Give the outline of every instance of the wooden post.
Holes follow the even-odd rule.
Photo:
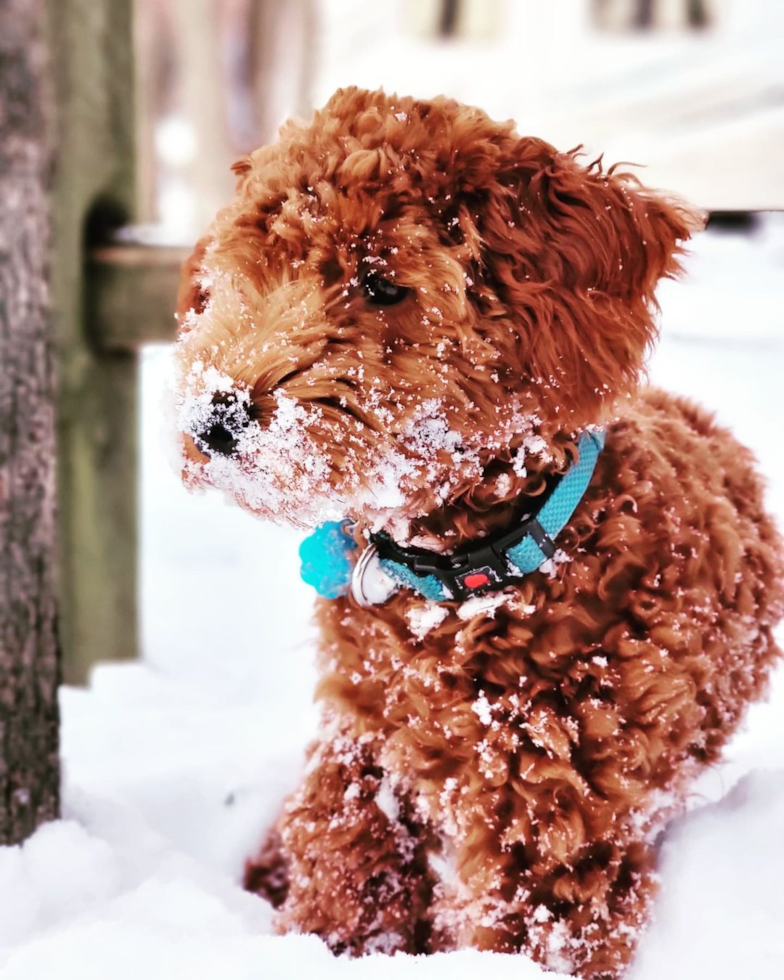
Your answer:
[[[116,226],[133,219],[135,192],[131,0],[48,0],[52,52],[58,99],[59,147],[55,186],[55,246],[53,270],[53,299],[58,321],[59,420],[60,585],[65,680],[83,683],[93,662],[133,657],[137,651],[136,591],[137,399],[137,360],[131,353],[99,351],[91,339],[88,319],[92,283],[86,248],[107,238]]]
[[[0,9],[0,308],[0,844],[19,843],[42,822],[57,816],[59,791],[58,748],[58,652],[54,573],[55,537],[54,463],[55,451],[53,348],[48,283],[50,236],[50,208],[47,196],[51,163],[49,95],[44,42],[44,0],[4,0]]]

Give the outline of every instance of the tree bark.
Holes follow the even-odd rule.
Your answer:
[[[54,575],[55,551],[55,444],[52,328],[48,292],[51,213],[47,194],[51,171],[49,99],[44,31],[44,0],[0,0],[0,844],[19,842],[42,822],[58,815],[59,794],[57,686],[59,667]]]

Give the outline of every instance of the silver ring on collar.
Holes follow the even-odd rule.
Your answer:
[[[376,546],[371,544],[363,550],[353,570],[351,582],[351,593],[358,606],[369,607],[384,603],[398,590],[399,586],[381,567]]]

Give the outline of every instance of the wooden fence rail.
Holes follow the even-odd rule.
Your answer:
[[[129,243],[98,247],[91,250],[89,258],[90,303],[88,328],[96,348],[105,353],[135,354],[143,344],[172,341],[175,336],[174,306],[180,269],[189,253],[188,249]]]

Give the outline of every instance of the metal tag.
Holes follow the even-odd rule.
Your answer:
[[[376,546],[372,543],[362,553],[354,568],[351,581],[351,594],[359,606],[366,607],[382,604],[388,600],[399,588],[398,583],[384,571],[381,565]]]

